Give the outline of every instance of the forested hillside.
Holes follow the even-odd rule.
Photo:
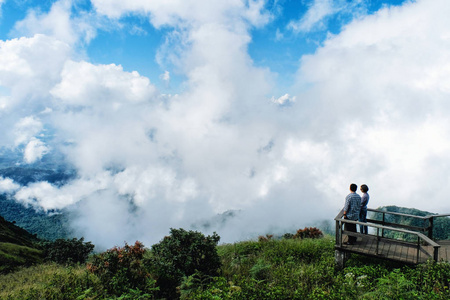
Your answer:
[[[15,224],[36,235],[40,238],[48,240],[54,240],[60,238],[69,238],[71,235],[71,231],[68,225],[68,213],[64,210],[48,212],[40,211],[30,206],[26,206],[3,194],[0,194],[0,215],[6,220],[10,222],[15,222]],[[75,176],[73,171],[64,168],[60,169],[55,165],[49,162],[44,162],[42,167],[8,167],[0,169],[0,177],[12,179],[16,183],[25,186],[31,183],[39,181],[46,181],[58,186],[63,184]],[[56,169],[49,169],[53,166]]]
[[[450,240],[450,217],[434,217],[433,220],[433,239],[438,240]],[[385,214],[385,221],[398,224],[421,227],[427,227],[429,224],[427,220],[422,220],[422,219],[399,215]],[[386,206],[378,208],[378,209],[390,212],[400,213],[409,215],[425,217],[426,216],[436,215],[435,213],[427,212],[412,208],[408,208],[393,206]],[[401,235],[403,237],[403,234],[398,232],[392,232],[386,231],[385,234],[388,237],[397,237]],[[381,214],[375,213],[371,213],[371,218],[379,220],[382,218]],[[409,237],[404,237],[406,239]]]
[[[69,238],[71,235],[71,231],[68,222],[68,213],[65,211],[54,212],[50,214],[42,211],[37,211],[31,207],[27,207],[11,199],[4,195],[0,195],[0,215],[4,217],[4,219],[10,222],[14,222],[18,226],[23,228],[31,233],[36,234],[40,239],[53,240],[60,238]]]
[[[38,240],[35,235],[30,234],[25,230],[6,220],[0,215],[0,273],[2,272],[11,270],[18,266],[22,266],[24,265],[29,266],[36,263],[41,262],[41,251],[37,245]]]

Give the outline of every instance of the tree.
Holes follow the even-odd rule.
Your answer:
[[[194,273],[211,276],[217,276],[221,266],[221,262],[216,247],[221,238],[215,233],[211,236],[204,236],[201,232],[193,231],[187,231],[183,229],[171,229],[170,231],[170,236],[166,236],[161,242],[152,246],[152,256],[150,260],[152,271],[157,276],[157,283],[161,292],[160,296],[172,299],[177,297],[176,292],[176,287],[180,285],[183,278],[194,274]]]
[[[71,239],[58,239],[52,242],[46,242],[43,244],[44,250],[44,256],[46,260],[53,261],[60,264],[85,263],[89,255],[93,250],[95,246],[90,242],[85,242],[83,237],[79,239],[75,238]]]

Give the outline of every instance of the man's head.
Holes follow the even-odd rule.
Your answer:
[[[362,184],[360,188],[363,193],[367,193],[369,189],[367,185],[366,184]]]
[[[357,191],[357,185],[353,183],[350,185],[350,191],[355,192]]]

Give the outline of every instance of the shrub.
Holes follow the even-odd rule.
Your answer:
[[[294,236],[294,238],[300,238],[298,239],[309,238],[319,238],[323,236],[323,234],[318,228],[314,227],[306,227],[303,229],[299,229]]]
[[[125,243],[125,247],[115,247],[97,255],[94,255],[92,262],[87,265],[88,270],[98,276],[100,280],[107,290],[109,294],[119,296],[137,289],[146,292],[152,292],[155,290],[154,285],[155,281],[151,279],[149,272],[146,269],[142,261],[145,250],[143,244],[136,240],[135,245],[131,246]]]
[[[44,252],[44,256],[46,260],[55,262],[61,264],[81,263],[85,263],[87,259],[89,254],[93,251],[94,245],[90,242],[84,242],[84,238],[77,239],[76,237],[72,239],[58,239],[52,242],[46,242],[43,244]]]
[[[258,239],[259,242],[263,242],[267,241],[272,240],[273,236],[272,234],[266,234],[266,236],[259,236]]]
[[[264,280],[269,278],[270,274],[271,265],[267,263],[262,259],[259,259],[256,263],[250,270],[250,275],[255,279],[260,280]]]
[[[170,231],[170,236],[166,236],[161,242],[152,246],[152,256],[150,260],[152,270],[157,277],[157,282],[160,289],[160,296],[172,299],[178,297],[176,289],[181,283],[182,278],[189,276],[195,273],[212,276],[216,276],[221,266],[220,258],[219,258],[216,247],[220,237],[215,233],[211,236],[205,237],[202,233],[195,231],[187,231],[183,229],[172,229]]]
[[[286,233],[283,235],[283,239],[293,239],[294,238],[294,234],[290,233]]]

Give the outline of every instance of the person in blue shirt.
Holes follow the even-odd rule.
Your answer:
[[[363,184],[364,185],[361,185],[360,189],[362,193],[361,200],[361,207],[359,217],[359,221],[362,222],[367,222],[367,206],[370,198],[368,193],[367,193],[369,189],[367,185]],[[367,234],[368,234],[368,226],[360,225],[360,233]]]
[[[361,204],[361,197],[356,193],[357,189],[357,185],[353,183],[350,186],[350,194],[346,195],[344,210],[344,219],[350,219],[348,220],[358,221],[360,212]],[[356,224],[345,223],[345,230],[348,231],[357,232]],[[354,236],[349,236],[347,244],[351,245],[355,243],[357,238]]]

